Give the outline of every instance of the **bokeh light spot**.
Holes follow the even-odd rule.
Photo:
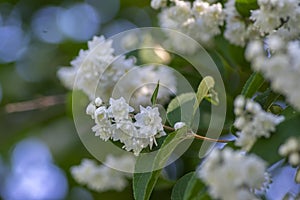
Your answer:
[[[100,27],[101,22],[100,17],[97,11],[91,6],[87,4],[81,4],[83,3],[79,4],[76,4],[65,10],[60,13],[58,22],[61,30],[64,34],[74,40],[80,41],[84,41],[89,39],[94,35],[95,35],[98,30]]]
[[[58,20],[58,16],[62,9],[63,8],[57,7],[56,7],[50,6],[52,7],[47,7],[43,8],[35,13],[32,20],[32,29],[35,35],[41,40],[48,43],[60,43],[64,38],[64,37],[59,27],[57,22]]]

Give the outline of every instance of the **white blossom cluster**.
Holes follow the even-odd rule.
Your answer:
[[[209,186],[209,192],[212,197],[217,199],[228,200],[239,200],[241,199],[250,200],[259,199],[255,196],[254,191],[255,189],[259,189],[263,185],[265,181],[265,177],[266,163],[261,159],[255,155],[248,155],[244,154],[240,151],[234,151],[230,148],[226,148],[222,150],[214,149],[207,157],[203,162],[198,173],[199,177]]]
[[[90,99],[93,99],[99,82],[100,76],[102,76],[109,64],[114,60],[112,44],[112,40],[105,40],[104,36],[98,37],[94,36],[92,40],[88,42],[88,50],[80,50],[79,54],[71,63],[71,67],[65,67],[61,68],[58,72],[58,76],[65,86],[70,89],[80,89],[88,95]],[[124,63],[128,64],[120,67],[119,70],[123,70],[123,72],[115,74],[115,80],[126,71],[126,67],[131,68],[134,62],[132,59],[126,61],[124,57],[117,63],[120,64]],[[102,98],[108,98],[109,96],[107,93],[107,89],[104,85],[101,89],[101,94]],[[111,71],[119,68],[116,66],[112,66]]]
[[[226,4],[225,5],[224,12],[226,16],[225,18],[226,24],[225,28],[224,37],[231,43],[235,45],[242,46],[244,46],[249,39],[257,38],[260,35],[258,29],[254,27],[252,23],[246,23],[245,19],[239,13],[236,9],[235,4],[235,0],[228,0]]]
[[[272,55],[267,55],[264,49],[264,44],[260,41],[255,40],[249,43],[246,50],[246,57],[250,62],[251,60],[252,68],[256,71],[262,72],[265,77],[270,80],[272,88],[276,91],[282,94],[286,97],[287,101],[297,109],[300,110],[300,93],[295,89],[299,88],[300,82],[300,42],[296,40],[287,42],[278,36],[275,35],[268,37],[267,41],[266,41]]]
[[[151,0],[151,6],[155,9],[163,8],[159,16],[160,26],[180,31],[190,36],[194,39],[205,44],[206,44],[215,36],[221,33],[220,26],[225,25],[224,37],[232,44],[240,46],[244,46],[250,40],[256,39],[267,35],[271,35],[275,34],[289,40],[299,38],[300,28],[299,24],[300,18],[300,0],[288,0],[284,1],[276,0],[259,0],[257,1],[259,8],[255,10],[250,10],[250,17],[242,16],[236,9],[236,0],[228,0],[225,4],[223,9],[221,4],[214,1],[195,0],[192,3],[187,1],[179,0],[171,0],[175,5],[166,8],[166,0]],[[183,45],[182,40],[185,38],[180,38],[170,35],[176,49],[188,52],[192,52],[196,49],[190,44]]]
[[[234,121],[234,125],[239,131],[235,134],[237,134],[237,138],[234,145],[242,147],[243,150],[249,151],[258,138],[263,137],[267,138],[270,137],[270,133],[275,131],[276,126],[284,120],[284,116],[277,116],[271,113],[264,111],[259,104],[250,99],[246,99],[242,96],[238,96],[235,100],[234,105],[234,112],[236,116],[235,123]]]
[[[266,35],[271,35],[275,34],[288,39],[295,39],[299,37],[300,28],[299,24],[300,16],[300,11],[299,0],[288,0],[284,1],[276,0],[258,0],[257,2],[260,7],[256,10],[252,10],[251,15],[249,19],[244,17],[240,15],[235,6],[235,0],[229,0],[225,5],[224,13],[226,14],[226,19],[225,17],[226,24],[224,36],[227,40],[233,44],[240,46],[244,46],[248,40],[252,40]]]
[[[65,86],[69,89],[77,89],[82,90],[92,101],[96,96],[100,96],[104,101],[108,101],[112,94],[113,89],[118,85],[119,92],[123,94],[133,94],[131,98],[131,103],[136,109],[140,105],[150,105],[150,97],[159,79],[162,86],[158,94],[158,103],[164,103],[168,100],[170,95],[176,93],[176,79],[173,73],[168,67],[163,65],[155,66],[150,64],[142,67],[137,67],[135,64],[136,59],[133,57],[127,59],[123,56],[116,57],[114,54],[114,50],[112,47],[112,40],[105,40],[104,36],[98,37],[95,36],[92,40],[88,42],[88,49],[80,51],[78,56],[71,62],[72,67],[64,67],[58,70],[58,76]]]
[[[109,106],[105,106],[100,98],[96,98],[95,101],[91,102],[86,109],[86,113],[91,116],[94,120],[96,125],[91,129],[95,132],[95,136],[99,136],[103,140],[107,141],[108,139],[112,139],[114,141],[119,141],[124,144],[123,148],[128,151],[133,151],[135,155],[139,155],[142,149],[146,148],[148,146],[152,148],[153,144],[157,145],[156,141],[156,137],[162,136],[166,134],[164,131],[160,114],[157,107],[152,108],[151,106],[146,107],[140,106],[140,112],[135,115],[131,113],[135,110],[128,105],[123,97],[117,99],[110,98],[109,102]]]
[[[250,19],[254,21],[254,25],[259,29],[262,35],[275,33],[290,39],[292,38],[299,37],[300,28],[299,24],[300,16],[300,11],[299,0],[258,0],[259,9],[252,11]]]
[[[220,26],[222,26],[224,21],[224,14],[220,3],[213,4],[200,0],[194,1],[192,5],[191,2],[179,0],[173,0],[174,4],[173,6],[165,8],[162,11],[159,15],[160,26],[164,28],[168,28],[176,30],[184,33],[190,36],[194,39],[201,42],[206,43],[210,41],[213,37],[221,33]],[[169,36],[171,39],[173,46],[178,50],[189,53],[194,51],[195,47],[188,42],[182,42],[186,38],[170,34]]]
[[[280,155],[288,158],[288,162],[293,166],[299,166],[300,164],[300,142],[299,138],[291,137],[286,141],[286,142],[279,147],[279,153]]]
[[[106,159],[105,163],[108,165],[98,165],[94,160],[88,159],[83,159],[80,165],[71,167],[70,171],[74,179],[79,183],[85,185],[90,189],[100,192],[108,190],[112,190],[121,191],[128,185],[127,179],[132,177],[132,174],[130,173],[121,172],[107,166],[118,166],[126,167],[126,171],[132,171],[133,173],[135,160],[132,156],[128,156],[116,157],[109,155]]]

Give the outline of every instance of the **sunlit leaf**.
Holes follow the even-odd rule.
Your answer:
[[[187,124],[191,124],[193,119],[192,112],[193,114],[193,105],[195,104],[196,100],[196,94],[194,93],[186,93],[182,94],[173,99],[169,104],[167,110],[167,118],[170,124],[170,125],[175,126],[173,125],[177,122],[184,122]]]

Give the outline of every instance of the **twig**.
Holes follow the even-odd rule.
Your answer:
[[[42,97],[35,99],[27,101],[20,102],[7,104],[4,108],[7,114],[8,113],[12,113],[28,111],[42,109],[57,105],[64,104],[65,102],[65,95],[56,95],[54,96],[48,96]]]
[[[195,134],[196,133],[191,132],[193,137],[197,139],[211,141],[213,142],[226,143],[230,142],[230,140],[223,140],[215,139],[199,135]],[[171,131],[175,131],[175,129],[171,127],[164,125],[163,124],[164,129]]]
[[[210,141],[214,142],[223,143],[227,143],[232,141],[229,140],[223,140],[210,138],[203,136],[198,135],[194,133],[193,132],[193,136],[197,139]]]
[[[163,128],[170,131],[174,131],[176,130],[172,127],[165,125],[163,125]]]

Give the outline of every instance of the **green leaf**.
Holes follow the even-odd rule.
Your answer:
[[[207,191],[207,189],[205,185],[197,176],[196,172],[194,172],[193,175],[188,183],[186,188],[185,193],[182,199],[185,200],[197,200],[199,199],[204,200],[208,200],[212,199],[208,196]]]
[[[196,94],[197,100],[194,104],[193,109],[193,115],[195,114],[199,106],[203,99],[207,97],[211,99],[214,103],[218,103],[216,92],[214,90],[213,92],[214,85],[215,87],[215,82],[212,76],[207,76],[203,78],[198,87],[197,93]],[[213,91],[210,95],[209,94],[210,91]]]
[[[152,105],[155,105],[157,100],[157,97],[159,89],[159,81],[158,81],[157,85],[151,97],[151,101]]]
[[[188,183],[194,174],[194,172],[190,172],[190,173],[185,174],[183,177],[178,180],[173,188],[171,196],[171,200],[182,200],[184,196],[186,188],[187,188]]]
[[[135,200],[148,200],[157,181],[161,172],[161,170],[156,170],[156,171],[144,173],[135,173],[133,177],[133,188],[134,196]]]
[[[257,95],[254,100],[260,104],[262,105],[260,106],[262,106],[264,110],[269,110],[273,104],[280,96],[280,94],[278,94],[273,91],[270,88],[268,89],[262,93]]]
[[[215,49],[218,53],[226,62],[232,69],[237,70],[237,69],[244,72],[249,73],[250,71],[250,64],[245,58],[245,48],[243,48],[239,46],[233,45],[226,39],[225,39],[223,35],[218,35],[220,36],[215,37]]]
[[[265,104],[263,105],[263,109],[267,110],[271,109],[270,108],[273,104],[280,96],[281,95],[273,92],[271,92],[271,93],[266,100]]]
[[[257,5],[257,0],[236,0],[235,2],[235,6],[238,12],[244,17],[249,17],[251,13],[251,10],[255,10],[259,8],[258,3]]]
[[[251,98],[257,91],[262,85],[264,83],[264,79],[262,75],[260,73],[254,72],[249,78],[245,84],[241,93],[241,94],[247,98]]]
[[[148,200],[157,181],[160,175],[161,171],[168,159],[171,154],[176,148],[180,143],[187,139],[187,128],[183,128],[169,134],[164,141],[160,149],[157,153],[153,160],[149,159],[146,153],[145,155],[141,154],[138,158],[136,162],[135,169],[136,172],[139,172],[145,169],[149,169],[149,164],[152,164],[150,171],[152,168],[152,171],[144,173],[134,173],[133,180],[133,186],[134,196],[136,200]]]
[[[285,142],[286,139],[292,136],[300,135],[299,134],[299,130],[300,114],[296,112],[290,108],[285,109],[282,114],[285,116],[285,121],[280,124],[276,127],[276,132],[272,133],[270,138],[260,138],[254,145],[250,151],[256,154],[268,162],[270,165],[276,162],[282,158],[278,155],[278,150],[281,144]]]
[[[194,105],[196,101],[196,97],[195,93],[185,93],[183,94],[182,94],[173,99],[169,104],[167,110],[167,118],[170,125],[175,126],[173,125],[177,122],[184,122],[189,125],[191,124],[193,120],[193,116],[190,114],[193,113],[193,105]]]
[[[210,103],[214,105],[218,105],[219,103],[218,93],[214,90],[212,88],[209,92],[209,93],[205,98],[206,100],[210,102]]]

